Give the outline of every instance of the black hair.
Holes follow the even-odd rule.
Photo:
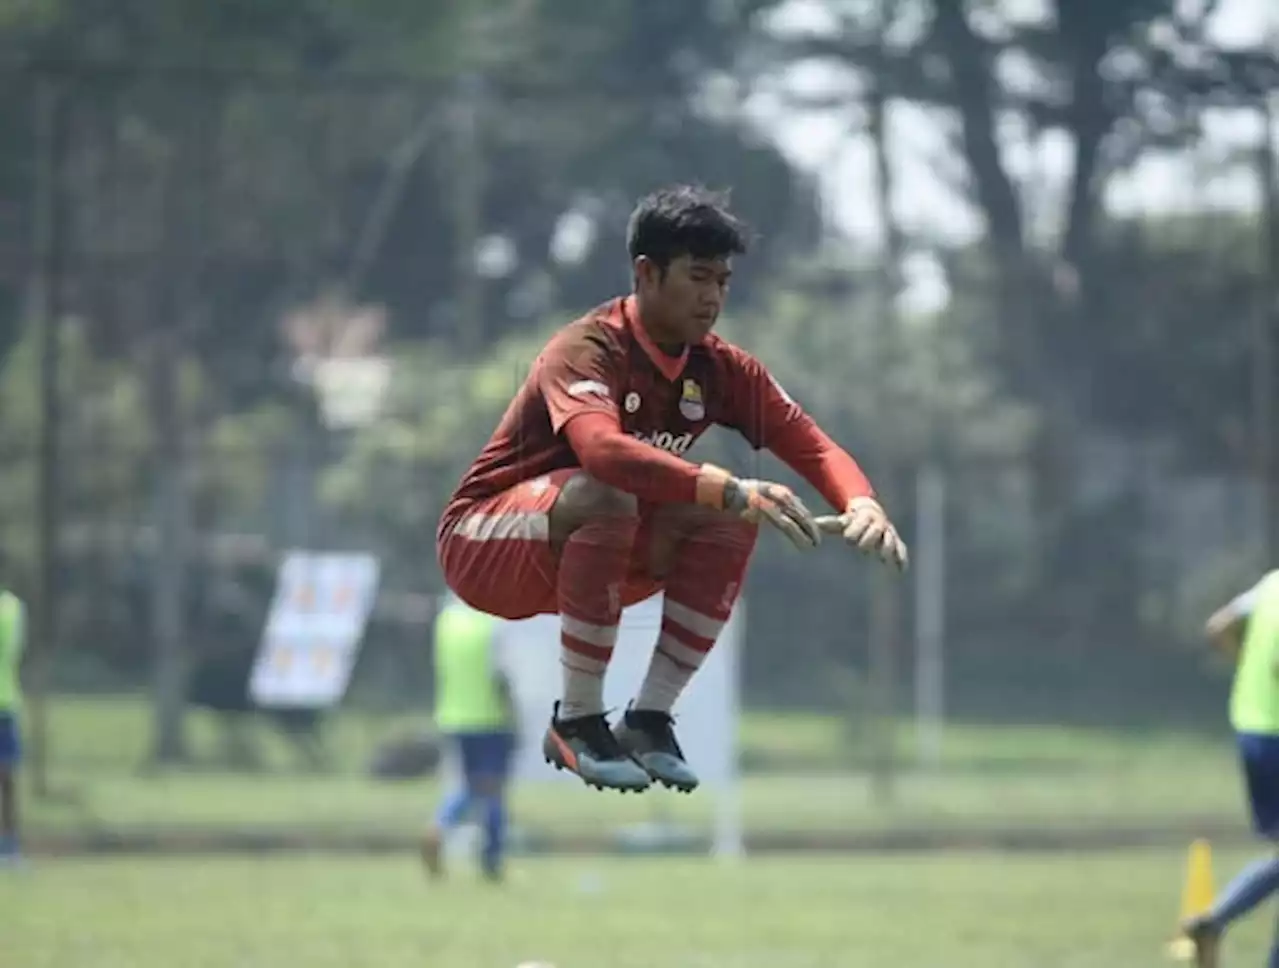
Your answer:
[[[749,246],[749,228],[728,210],[728,193],[717,193],[699,186],[680,185],[661,189],[646,196],[638,202],[630,217],[627,236],[628,251],[632,261],[643,255],[665,270],[674,259],[687,255],[697,259],[715,259],[745,253]]]

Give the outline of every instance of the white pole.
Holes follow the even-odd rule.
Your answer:
[[[926,465],[919,470],[916,480],[917,537],[914,557],[916,650],[915,695],[917,751],[921,767],[935,768],[940,764],[944,708],[945,524],[945,477],[935,465]]]
[[[712,856],[721,861],[736,861],[745,857],[745,836],[740,768],[741,695],[741,650],[746,624],[746,601],[740,597],[716,647],[725,649],[724,657],[728,665],[726,702],[727,706],[729,761],[721,786],[715,791],[712,844]]]

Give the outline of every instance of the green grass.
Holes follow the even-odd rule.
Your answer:
[[[892,800],[879,801],[867,776],[856,764],[858,744],[838,717],[751,715],[742,724],[741,746],[750,761],[799,764],[792,773],[767,772],[747,774],[741,788],[747,829],[754,832],[873,832],[911,828],[961,832],[1023,828],[1128,827],[1148,823],[1193,830],[1206,823],[1244,827],[1236,765],[1228,742],[1171,733],[1157,736],[1046,728],[954,727],[947,734],[941,769],[929,775],[909,770],[898,779]],[[35,833],[65,833],[88,829],[154,830],[158,828],[278,829],[290,832],[361,831],[408,835],[417,830],[439,791],[433,780],[378,784],[362,770],[377,742],[413,722],[344,712],[329,731],[337,769],[328,775],[298,773],[280,739],[267,731],[263,738],[273,770],[259,775],[204,769],[143,775],[138,768],[147,753],[148,710],[140,701],[63,699],[51,705],[53,783],[71,796],[52,802],[27,802],[28,827]],[[514,791],[514,814],[520,824],[553,834],[586,829],[603,829],[662,816],[700,826],[709,822],[714,799],[705,793],[689,798],[655,792],[639,797],[602,796],[578,787],[524,785]],[[196,713],[191,720],[193,745],[206,755],[215,747],[216,733],[208,716]]]
[[[858,965],[920,968],[1155,968],[1169,964],[1162,953],[1177,914],[1181,852],[1135,852],[1057,856],[964,853],[903,857],[872,855],[846,859],[755,858],[730,867],[694,860],[515,860],[509,884],[494,890],[458,866],[452,881],[439,885],[424,883],[411,856],[372,859],[316,855],[270,860],[208,859],[44,861],[26,872],[0,876],[3,963],[32,968],[271,968],[276,966],[414,968],[512,968],[524,961],[543,960],[561,968],[841,968]],[[1269,938],[1267,918],[1258,914],[1230,937],[1227,964],[1260,964]],[[1229,852],[1215,858],[1220,880],[1245,858]]]

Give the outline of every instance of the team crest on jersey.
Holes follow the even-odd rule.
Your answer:
[[[638,411],[641,405],[641,398],[638,392],[633,391],[626,394],[624,401],[624,409],[628,414],[632,414]]]
[[[701,421],[705,416],[705,407],[702,390],[698,383],[691,379],[684,379],[682,387],[681,398],[679,404],[679,412],[689,421]]]

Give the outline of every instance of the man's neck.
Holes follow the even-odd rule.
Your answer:
[[[685,345],[683,341],[667,332],[663,326],[654,320],[654,314],[651,309],[647,313],[643,302],[638,293],[635,298],[637,321],[654,345],[664,353],[674,358],[678,358],[685,350]]]

